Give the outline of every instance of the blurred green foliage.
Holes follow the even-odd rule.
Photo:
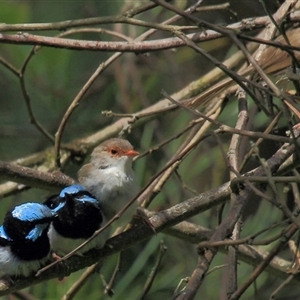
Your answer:
[[[125,54],[110,66],[95,82],[69,120],[63,135],[63,142],[68,142],[88,135],[103,128],[118,119],[107,119],[101,113],[104,109],[119,113],[133,113],[147,107],[162,98],[160,92],[162,88],[170,94],[179,90],[206,72],[212,65],[188,48],[146,54]],[[33,111],[36,117],[51,134],[55,133],[62,117],[69,105],[100,63],[112,55],[105,52],[77,51],[49,48],[41,48],[29,62],[25,75],[25,83],[32,101]],[[127,251],[128,259],[124,264],[124,268],[117,277],[114,300],[138,299],[157,256],[160,241],[162,238],[168,249],[164,257],[153,285],[146,299],[169,299],[181,279],[190,275],[195,267],[197,260],[196,246],[172,237],[159,234],[150,240]],[[29,121],[29,117],[17,77],[0,64],[0,160],[12,161],[44,149],[52,145]],[[124,5],[136,5],[146,1],[63,1],[0,1],[0,21],[6,23],[21,23],[52,22],[118,14]],[[219,144],[214,138],[210,137],[194,150],[181,164],[178,171],[184,183],[197,193],[216,187],[228,179],[228,174]],[[138,150],[142,152],[183,130],[192,117],[188,112],[182,111],[162,116],[134,129],[128,137]],[[150,177],[163,167],[180,146],[187,134],[165,147],[137,161],[134,166],[141,187]],[[150,209],[157,210],[165,208],[185,200],[194,195],[191,191],[182,188],[182,184],[177,176],[173,175],[151,204]],[[280,211],[256,200],[254,209],[260,210],[248,216],[242,233],[243,237],[253,233],[281,219],[282,215]],[[33,286],[27,290],[38,299],[60,299],[83,271],[79,271],[60,281],[54,280]],[[224,267],[211,273],[201,289],[199,299],[219,299],[221,282],[226,276]],[[19,69],[33,47],[25,46],[0,44],[0,56]],[[49,192],[33,189],[29,190],[1,200],[1,220],[8,208],[18,203],[28,201],[43,201]],[[103,293],[104,288],[99,274],[94,274],[78,294],[75,299],[109,299]],[[279,280],[265,273],[256,282],[262,300],[277,287]],[[193,218],[199,225],[215,228],[217,224],[217,212],[213,209]],[[237,114],[236,102],[228,103],[218,120],[233,127]],[[104,262],[101,272],[108,281],[116,263],[116,257],[111,257]],[[239,266],[239,284],[245,281],[253,268],[241,262]],[[110,40],[110,35],[82,34],[76,34],[76,38]],[[165,17],[160,8],[144,14],[146,20]],[[133,28],[123,24],[120,31],[135,36],[145,28]],[[254,129],[266,125],[267,119],[263,114],[257,114]],[[214,44],[214,51],[221,59],[226,53],[228,48]],[[226,255],[218,254],[211,268],[226,263]],[[224,153],[227,152],[229,136],[221,136]],[[79,165],[68,166],[69,175],[75,177]],[[254,290],[250,288],[243,299],[253,299]],[[51,35],[59,34],[59,32],[34,32],[34,34]],[[154,38],[161,37],[161,33],[157,33]],[[2,299],[13,299],[11,296]]]

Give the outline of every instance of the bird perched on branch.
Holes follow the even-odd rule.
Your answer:
[[[5,275],[10,276],[28,276],[32,273],[40,269],[50,258],[50,245],[47,233],[50,222],[54,219],[56,214],[43,204],[30,202],[16,206],[6,214],[3,224],[0,228],[0,277]]]
[[[62,256],[66,255],[84,242],[93,235],[95,231],[99,229],[106,222],[98,200],[96,199],[86,190],[81,186],[77,184],[66,187],[62,190],[59,195],[50,196],[44,203],[53,211],[57,213],[57,217],[52,222],[48,232],[51,248],[57,255]],[[93,248],[102,248],[107,238],[108,231],[102,232],[81,249],[76,252],[77,255],[81,255],[89,250]]]
[[[95,148],[91,155],[91,159],[89,163],[83,166],[78,173],[78,179],[81,185],[85,187],[90,193],[98,199],[106,217],[109,220],[123,208],[138,192],[138,188],[133,170],[132,169],[132,161],[134,156],[138,155],[138,152],[134,150],[131,144],[126,140],[118,138],[113,138],[105,141]],[[136,206],[132,205],[121,217],[122,224],[127,223],[131,220]]]

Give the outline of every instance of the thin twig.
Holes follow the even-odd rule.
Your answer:
[[[248,202],[250,198],[252,193],[252,189],[250,187],[246,186],[244,190],[240,190],[235,202],[230,210],[209,241],[213,242],[222,240],[230,234],[231,234],[234,225],[240,216],[245,206]],[[192,295],[194,295],[195,283],[198,289],[202,283],[209,266],[217,252],[217,248],[210,248],[205,251],[203,259],[205,262],[201,271],[196,273],[195,277],[191,276],[191,279],[187,286],[188,290],[185,294],[178,297],[178,299],[192,299]],[[295,146],[291,146],[288,151],[285,145],[279,150],[268,160],[269,168],[273,173],[278,169],[280,164],[288,158],[291,154],[291,150],[295,150]],[[261,175],[263,171],[262,167],[258,167],[254,173],[254,175]],[[190,285],[190,289],[188,289]]]
[[[13,65],[4,59],[5,58],[0,57],[0,63],[13,73],[14,75],[19,76],[20,73],[19,72]]]
[[[182,158],[186,156],[190,151],[196,147],[199,142],[200,141],[195,141],[197,142],[191,143],[188,147],[168,163],[167,163],[165,167],[163,168],[153,176],[152,177],[145,186],[145,187],[141,189],[139,193],[124,206],[118,213],[101,228],[96,231],[95,232],[92,236],[68,254],[61,258],[48,265],[37,272],[36,276],[39,276],[45,271],[62,261],[64,261],[73,255],[92,240],[99,234],[112,224],[115,220],[119,219],[122,215],[127,209],[129,207],[137,200],[152,183],[154,181],[170,167],[175,163],[182,160]]]
[[[101,263],[97,263],[89,267],[85,270],[77,281],[73,284],[62,298],[62,300],[72,300],[76,295],[81,288],[95,272],[96,269],[99,268],[99,264]]]
[[[228,162],[230,166],[230,169],[236,172],[230,172],[230,181],[238,177],[237,174],[240,169],[240,151],[242,136],[238,135],[233,135],[229,146],[228,155]],[[228,249],[228,260],[227,285],[227,292],[226,290],[227,297],[234,293],[237,288],[237,267],[238,261],[236,248],[230,246]],[[238,104],[238,118],[236,123],[235,128],[240,130],[245,129],[248,121],[248,108],[247,103],[246,94],[243,90],[239,89],[237,94]],[[232,241],[239,239],[240,235],[241,226],[242,220],[240,218],[235,225],[231,237]],[[233,192],[231,195],[231,203],[233,204],[236,199],[236,194]]]
[[[105,69],[113,62],[123,54],[120,52],[118,52],[113,55],[107,60],[103,63],[101,63],[74,99],[67,110],[63,117],[55,135],[55,149],[56,157],[55,161],[57,166],[60,167],[60,146],[62,134],[68,120],[76,107],[92,84]],[[145,5],[141,5],[139,9],[132,10],[126,13],[126,15],[134,16],[135,13],[139,13],[145,10]],[[143,39],[147,37],[147,33],[132,40],[134,42],[139,42]],[[164,26],[170,26],[166,24],[171,21],[167,21],[161,25],[164,29]],[[152,30],[149,34],[153,34]],[[198,5],[199,0],[196,4]],[[197,6],[192,6],[195,7]]]
[[[237,291],[233,294],[231,296],[229,299],[232,300],[239,299],[241,296],[253,282],[261,273],[267,266],[269,263],[278,252],[284,247],[286,243],[294,234],[298,229],[298,228],[295,224],[291,224],[289,227],[288,231],[286,232],[284,236],[278,243],[269,253],[267,257],[258,265],[250,275],[247,281],[239,287]]]
[[[188,200],[156,214],[150,218],[150,222],[157,232],[165,229],[184,220],[220,204],[227,200],[230,194],[230,186],[228,182],[219,188],[210,191]],[[106,246],[101,250],[91,250],[92,255],[87,255],[83,258],[76,256],[70,258],[68,272],[73,272],[83,267],[97,262],[101,256],[103,259],[104,257],[121,251],[153,235],[154,231],[145,224],[141,223],[140,225],[128,230],[121,234],[109,240]],[[23,279],[16,279],[13,287],[6,287],[5,291],[0,291],[0,296],[8,293],[16,289],[20,289],[33,284],[39,282],[62,275],[61,270],[59,272],[54,270],[43,274],[38,278],[33,276]],[[286,145],[278,151],[277,156],[276,164],[279,164],[284,161],[286,156],[289,157],[294,146],[285,147]],[[227,222],[233,218],[229,213],[228,221],[226,217],[223,222]],[[260,169],[259,167],[255,172],[249,172],[249,174],[254,174],[255,176]],[[270,158],[270,163],[275,163],[274,158]],[[228,236],[226,231],[223,236]],[[215,241],[220,240],[213,237]]]
[[[104,293],[112,297],[114,293],[112,289],[114,282],[119,271],[120,271],[122,260],[124,256],[124,252],[120,252],[118,255],[118,257],[117,262],[112,275],[109,281],[106,285],[105,288]]]
[[[150,273],[143,288],[142,294],[139,298],[139,300],[144,300],[150,289],[154,281],[156,275],[160,266],[162,259],[167,249],[166,245],[164,244],[163,239],[160,243],[159,251],[155,264]]]

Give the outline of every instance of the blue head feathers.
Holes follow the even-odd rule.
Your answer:
[[[46,205],[39,203],[35,203],[29,202],[17,206],[11,210],[7,212],[4,221],[3,225],[3,229],[10,239],[15,240],[22,240],[22,239],[35,241],[43,233],[50,223],[55,216],[55,212],[52,212]]]
[[[16,206],[11,212],[12,217],[21,221],[38,222],[38,223],[42,220],[46,218],[52,218],[53,216],[53,212],[50,212],[52,211],[48,209],[48,207],[42,204],[29,202],[30,203],[26,203]]]
[[[20,275],[27,276],[33,272],[38,270],[49,258],[50,248],[49,240],[47,234],[48,229],[51,222],[55,217],[56,213],[52,211],[46,206],[40,203],[34,203],[30,202],[19,205],[6,213],[3,224],[0,228],[0,276],[6,275]]]
[[[59,196],[63,198],[67,194],[72,195],[72,194],[74,195],[80,192],[87,192],[85,188],[78,184],[74,184],[74,185],[69,186],[65,188],[60,192]]]
[[[46,205],[54,212],[57,212],[69,202],[74,202],[74,201],[83,203],[91,203],[92,205],[99,206],[99,204],[98,200],[93,197],[90,193],[81,186],[77,184],[75,184],[65,188],[61,191],[59,195],[54,195],[48,198],[44,203]]]
[[[52,249],[59,255],[64,255],[68,253],[94,234],[94,232],[100,228],[103,223],[104,216],[103,215],[98,200],[94,197],[80,185],[74,184],[63,189],[59,195],[55,195],[46,200],[45,204],[52,210],[57,213],[57,218],[54,219],[51,225],[48,235]],[[94,247],[102,247],[105,241],[104,235],[98,239],[94,239],[92,243],[88,244],[84,249],[84,251]]]

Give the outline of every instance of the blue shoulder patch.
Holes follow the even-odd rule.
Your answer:
[[[0,238],[7,240],[11,240],[6,233],[3,226],[0,226]]]
[[[82,191],[86,191],[86,189],[80,185],[78,184],[73,184],[75,185],[71,185],[65,188],[60,192],[59,196],[63,198],[65,197],[65,194],[69,194],[70,195],[75,194]]]
[[[90,202],[88,203],[92,203],[98,205],[99,205],[99,201],[95,198],[91,197],[87,195],[83,195],[79,197],[76,197],[76,199],[74,199],[83,203]]]
[[[47,228],[48,224],[37,224],[39,225],[35,225],[35,227],[30,231],[26,237],[26,239],[33,241],[36,241],[42,234],[46,228]]]
[[[22,221],[28,221],[41,220],[45,218],[50,218],[54,216],[54,212],[51,211],[46,205],[39,203],[28,202],[17,206],[12,210],[12,216]]]

